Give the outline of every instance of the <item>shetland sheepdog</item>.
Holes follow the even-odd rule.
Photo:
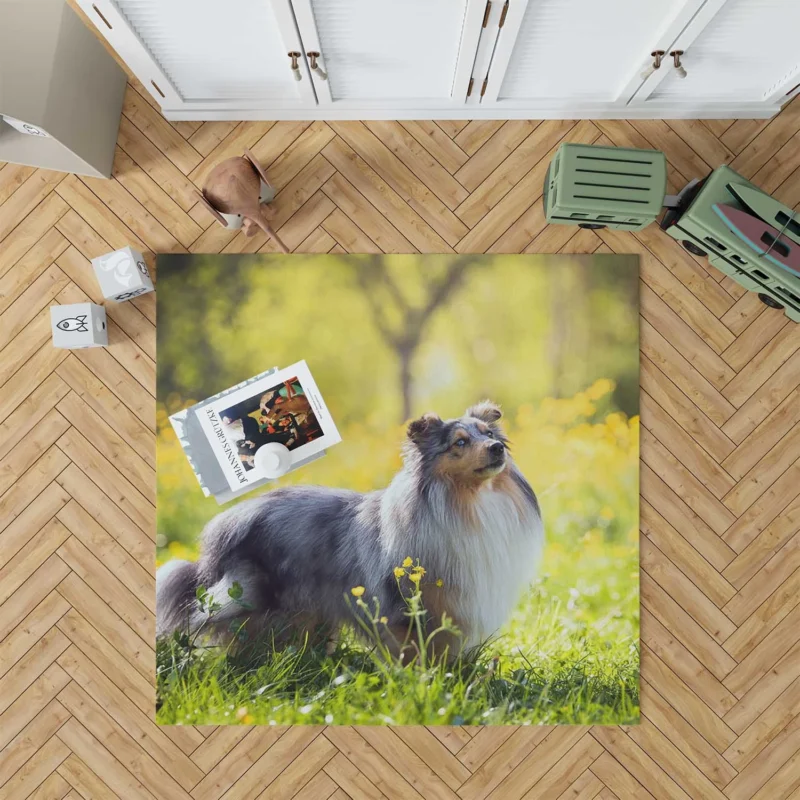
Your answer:
[[[533,490],[516,466],[499,422],[502,413],[496,404],[485,401],[468,409],[461,418],[444,420],[431,412],[411,422],[402,448],[403,466],[386,489],[365,493],[313,486],[279,488],[220,513],[207,524],[202,536],[202,553],[198,562],[170,561],[157,572],[157,633],[160,637],[182,629],[225,629],[245,615],[260,629],[286,625],[334,632],[344,623],[353,622],[351,587],[364,586],[364,601],[376,598],[392,640],[403,642],[408,628],[407,608],[393,570],[409,557],[426,568],[421,590],[430,630],[439,628],[445,613],[460,631],[459,641],[446,643],[450,653],[475,646],[498,632],[534,576],[544,537],[540,509]],[[204,585],[217,610],[209,617],[197,604],[196,589]],[[238,582],[243,592],[237,603],[227,591]]]

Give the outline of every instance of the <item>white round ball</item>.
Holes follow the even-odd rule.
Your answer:
[[[272,479],[277,478],[285,474],[290,470],[292,461],[291,454],[287,447],[282,444],[275,442],[270,442],[263,445],[256,450],[254,458],[255,468],[259,470],[264,477]]]

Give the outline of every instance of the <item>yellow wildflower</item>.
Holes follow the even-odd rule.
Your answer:
[[[426,571],[422,566],[418,565],[414,567],[413,568],[413,572],[422,576],[426,575]]]
[[[606,378],[601,378],[596,381],[587,391],[586,393],[591,400],[597,400],[614,390],[615,386],[614,382]]]
[[[396,578],[402,578],[405,574],[405,570],[401,567],[398,567],[394,568],[394,574]]]
[[[418,572],[414,572],[409,574],[409,578],[412,582],[416,583],[419,583],[422,577],[422,574]]]
[[[248,713],[242,719],[242,723],[246,725],[251,725],[253,724],[255,720],[253,716],[252,715]]]
[[[436,580],[436,586],[440,588],[443,587],[444,584],[443,579],[440,578]]]
[[[365,592],[365,588],[362,586],[358,586],[351,588],[351,594],[356,597],[361,597]]]
[[[381,618],[380,616],[379,622],[385,625],[386,624],[388,623],[388,619],[386,616],[382,616]]]
[[[402,566],[408,568],[406,567],[411,567],[413,563],[413,561],[410,557],[406,557],[402,563]]]

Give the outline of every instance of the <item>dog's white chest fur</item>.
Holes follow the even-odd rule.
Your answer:
[[[534,580],[544,540],[543,524],[533,496],[528,497],[521,487],[505,485],[505,491],[489,485],[481,489],[470,508],[468,522],[457,512],[450,501],[449,488],[442,484],[429,486],[424,514],[415,515],[415,504],[408,499],[416,496],[413,475],[401,471],[386,491],[381,505],[381,531],[385,559],[390,567],[398,566],[408,554],[426,568],[429,581],[440,578],[445,582],[444,596],[446,609],[463,633],[462,647],[471,647],[496,634],[507,620],[524,592]]]
[[[466,628],[464,646],[473,646],[498,632],[534,578],[543,543],[543,529],[541,519],[533,508],[522,515],[518,506],[507,493],[495,491],[481,492],[475,507],[476,519],[475,529],[463,531],[459,538],[463,548],[455,562],[455,580],[457,587],[457,615]]]

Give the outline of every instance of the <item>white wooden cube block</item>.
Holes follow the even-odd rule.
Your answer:
[[[121,302],[154,290],[153,284],[142,254],[128,246],[121,249],[98,257],[92,260],[93,267],[104,298]]]
[[[53,344],[56,348],[76,349],[80,348],[104,346],[108,345],[108,339],[105,308],[89,302],[69,305],[58,305],[50,307]]]

